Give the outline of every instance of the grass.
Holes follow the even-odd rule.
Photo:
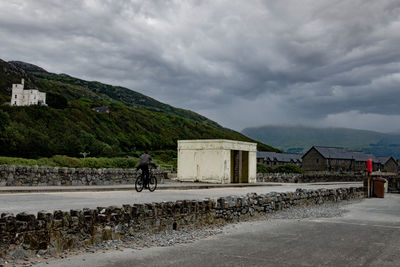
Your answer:
[[[24,158],[10,157],[0,157],[0,165],[12,165],[35,166],[35,165],[42,166],[59,167],[82,168],[135,168],[140,160],[137,158],[104,158],[106,157],[98,158],[92,158],[92,157],[84,159],[82,158],[77,158],[60,155],[57,155],[50,158],[28,159]]]

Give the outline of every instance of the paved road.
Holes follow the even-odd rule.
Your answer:
[[[100,206],[105,207],[115,205],[120,206],[123,204],[146,203],[152,202],[173,201],[187,199],[193,199],[216,198],[223,196],[236,195],[243,195],[252,192],[260,194],[271,192],[282,192],[295,191],[298,187],[309,189],[361,186],[360,182],[355,184],[321,185],[295,184],[279,186],[264,186],[233,188],[219,188],[191,190],[161,190],[153,192],[145,191],[138,193],[134,191],[87,192],[67,192],[45,193],[22,193],[0,194],[0,213],[6,212],[10,212],[15,214],[21,212],[36,213],[41,210],[53,211],[54,210],[62,210],[67,211],[71,209],[94,208]]]
[[[385,199],[370,199],[344,207],[350,211],[343,217],[327,218],[322,219],[280,220],[249,222],[229,226],[224,233],[210,238],[197,241],[193,243],[169,247],[138,250],[129,249],[104,253],[98,253],[75,256],[40,266],[122,266],[189,266],[193,267],[200,266],[400,266],[400,195],[388,194]]]

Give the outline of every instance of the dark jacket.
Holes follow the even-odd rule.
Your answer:
[[[154,166],[156,165],[153,160],[151,156],[145,153],[140,156],[140,161],[138,167],[139,168],[145,166],[153,165]]]

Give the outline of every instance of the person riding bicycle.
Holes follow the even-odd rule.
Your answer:
[[[141,169],[143,174],[144,186],[146,188],[148,187],[149,179],[149,165],[151,165],[154,167],[156,167],[156,165],[153,160],[151,156],[149,155],[147,151],[145,151],[140,157],[140,161],[138,165],[137,169]]]

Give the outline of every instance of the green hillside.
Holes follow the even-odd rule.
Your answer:
[[[90,82],[75,78],[65,74],[56,74],[50,73],[39,67],[24,62],[7,62],[0,60],[0,103],[9,102],[11,95],[10,87],[14,83],[20,83],[21,78],[24,78],[26,87],[36,88],[47,93],[47,106],[35,106],[15,107],[4,104],[0,106],[0,155],[9,156],[34,158],[39,157],[48,157],[59,154],[78,157],[81,151],[89,151],[91,156],[122,156],[146,149],[154,151],[176,151],[176,141],[182,139],[197,139],[222,138],[246,141],[254,141],[244,135],[221,126],[205,117],[191,111],[176,108],[126,88],[107,85],[97,82]],[[106,106],[110,107],[110,113],[97,113],[91,109],[99,106]],[[277,150],[260,142],[258,148],[262,150]]]
[[[332,146],[345,147],[345,148],[362,150],[378,156],[386,156],[391,155],[396,158],[400,158],[400,134],[388,134],[371,131],[343,128],[317,128],[301,126],[263,126],[261,127],[247,128],[242,131],[243,134],[274,146],[287,152],[296,153],[305,153],[312,145]]]

